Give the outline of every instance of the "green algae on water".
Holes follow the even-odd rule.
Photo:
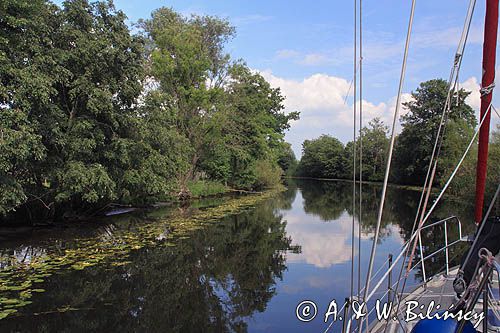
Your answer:
[[[285,188],[280,188],[261,193],[242,196],[222,202],[217,206],[196,211],[188,217],[173,214],[168,217],[156,218],[153,223],[143,223],[126,230],[116,229],[104,239],[96,237],[76,240],[74,247],[63,250],[50,250],[26,263],[18,263],[14,257],[10,258],[10,265],[0,271],[0,320],[16,313],[18,309],[31,303],[32,293],[44,293],[44,289],[36,285],[44,282],[44,278],[69,270],[83,270],[98,264],[107,264],[114,267],[126,265],[130,263],[127,259],[130,252],[149,246],[160,246],[171,247],[176,246],[176,239],[188,239],[191,233],[219,220],[227,216],[238,214],[275,195]],[[151,216],[155,216],[155,212]]]

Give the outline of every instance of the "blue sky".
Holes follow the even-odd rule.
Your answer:
[[[172,7],[183,14],[216,15],[227,19],[237,28],[237,36],[226,46],[232,57],[244,59],[251,68],[260,71],[273,86],[280,87],[287,98],[286,105],[288,111],[301,111],[302,119],[292,125],[286,139],[293,144],[294,150],[299,157],[302,140],[316,138],[323,133],[333,135],[345,142],[352,138],[352,97],[344,105],[344,98],[348,91],[353,69],[353,1],[308,1],[298,0],[294,1],[186,0],[161,1],[157,0],[115,0],[116,7],[124,11],[132,22],[149,17],[152,10],[163,6]],[[394,107],[404,42],[411,1],[389,0],[363,1],[364,85],[363,103],[366,121],[377,116],[389,123]],[[469,1],[465,0],[442,0],[438,1],[417,1],[413,35],[409,57],[407,76],[404,91],[408,93],[415,89],[421,81],[439,77],[447,78],[449,73]],[[478,0],[460,77],[464,88],[475,91],[468,101],[476,109],[479,103],[478,84],[481,71],[484,2]]]

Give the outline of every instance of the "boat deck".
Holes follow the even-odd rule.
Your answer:
[[[424,308],[421,310],[417,308],[412,310],[412,313],[425,315],[430,307],[432,301],[434,301],[434,308],[430,313],[440,310],[447,310],[456,300],[456,295],[453,288],[453,281],[458,271],[458,267],[450,270],[449,274],[438,274],[428,281],[426,285],[421,285],[411,292],[406,294],[398,310],[397,316],[398,320],[391,320],[387,326],[385,321],[377,321],[373,322],[370,328],[370,332],[386,332],[391,333],[410,332],[414,326],[419,321],[417,319],[407,322],[405,321],[407,308],[406,303],[410,301],[417,301],[419,305]],[[490,300],[490,309],[496,311],[500,311],[498,298],[495,300]],[[476,305],[474,312],[479,314],[483,311],[481,298]],[[494,273],[493,286],[498,286],[498,282],[496,274]],[[489,332],[500,332],[500,328],[498,329],[492,328],[490,324]],[[482,323],[477,328],[478,332],[482,332]],[[498,290],[495,288],[494,294],[498,297]],[[436,308],[439,303],[439,309]]]

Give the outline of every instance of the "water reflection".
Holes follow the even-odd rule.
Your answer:
[[[293,263],[305,262],[320,268],[330,267],[332,265],[345,262],[349,260],[351,255],[350,251],[351,219],[344,209],[335,214],[335,219],[334,223],[314,223],[319,216],[319,222],[334,220],[326,220],[324,215],[309,215],[305,210],[295,210],[285,213],[285,217],[288,225],[287,232],[295,244],[299,245],[301,249],[301,253],[288,257],[288,262]],[[294,204],[294,206],[298,206],[303,200],[305,209],[307,203],[316,204],[314,200],[310,200],[305,199],[305,192],[297,192]],[[327,208],[327,215],[331,216],[332,210]]]
[[[242,319],[257,311],[264,311],[267,303],[275,293],[275,281],[282,280],[285,267],[285,253],[290,247],[291,240],[285,234],[286,225],[281,216],[274,210],[281,207],[280,202],[269,202],[256,209],[226,219],[216,226],[193,234],[190,238],[178,240],[175,247],[153,247],[132,253],[129,264],[119,267],[93,267],[78,273],[74,272],[53,276],[45,286],[48,291],[33,298],[34,304],[22,310],[22,316],[1,322],[5,330],[60,331],[70,327],[72,331],[164,331],[180,332],[197,331],[209,332],[246,331],[247,323]],[[61,313],[56,309],[64,309],[68,310]]]
[[[33,295],[32,304],[21,309],[19,315],[0,321],[0,331],[39,331],[202,332],[284,332],[322,331],[325,327],[321,313],[333,298],[341,302],[347,296],[350,284],[352,208],[352,185],[347,182],[298,181],[290,183],[288,191],[238,215],[225,218],[218,223],[192,232],[189,236],[175,239],[174,246],[152,246],[132,252],[125,265],[117,266],[102,264],[79,271],[69,271],[53,275],[43,286],[46,292]],[[382,266],[388,253],[397,253],[410,234],[419,197],[417,192],[391,188],[388,195],[378,253],[375,264],[376,268]],[[363,195],[361,255],[361,276],[364,278],[375,225],[380,192],[380,186],[365,185]],[[23,241],[1,249],[5,253],[15,253],[17,259],[28,258],[37,251],[54,251],[45,239],[42,243]],[[85,232],[102,241],[119,232],[134,231],[133,225],[139,221],[135,217]],[[303,299],[311,299],[317,303],[320,313],[311,323],[301,323],[295,317],[295,306]],[[448,202],[437,211],[436,217],[447,216],[451,211],[466,221],[470,211],[461,203]],[[423,240],[429,252],[442,242],[442,228],[423,233]],[[429,263],[428,271],[438,271],[442,266],[442,259]],[[58,247],[63,247],[70,235],[66,235],[52,241]],[[415,282],[422,278],[420,269],[411,277]],[[357,210],[354,214],[356,230],[360,214]],[[459,250],[455,250],[450,256],[458,255]],[[161,210],[152,215],[161,216]],[[340,327],[334,326],[333,331],[338,331]]]

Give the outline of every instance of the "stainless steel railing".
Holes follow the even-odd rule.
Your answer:
[[[425,269],[425,261],[434,257],[438,254],[444,251],[445,253],[445,264],[446,274],[449,274],[450,269],[449,260],[449,248],[460,242],[465,241],[462,231],[462,226],[461,222],[457,216],[451,216],[449,217],[429,224],[422,227],[419,232],[420,233],[424,230],[442,225],[444,229],[443,237],[444,241],[444,247],[438,249],[426,256],[423,255],[424,249],[422,243],[419,242],[421,258],[409,271],[413,271],[418,265],[422,266],[423,281],[424,287],[428,280]],[[389,268],[370,292],[365,301],[366,305],[374,295],[377,294],[378,289],[382,286],[383,281],[387,279],[391,280],[392,272],[398,261],[402,258],[408,246],[416,237],[420,237],[420,234],[413,234],[410,239],[403,247],[397,257],[393,260],[391,255],[389,262]],[[450,224],[456,224],[458,229],[458,238],[450,242],[448,228]],[[388,295],[397,283],[397,280],[394,284],[390,283],[386,291],[383,295],[383,297]],[[347,325],[348,329],[352,326],[354,317],[350,316]],[[373,308],[369,313],[369,314],[373,312]],[[375,278],[377,274],[375,274],[373,278]],[[388,262],[386,261],[384,265]]]

